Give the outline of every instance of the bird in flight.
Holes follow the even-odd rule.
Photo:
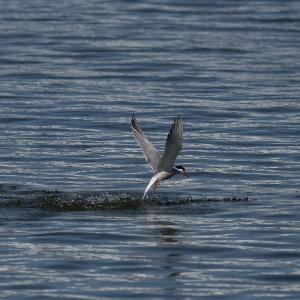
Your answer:
[[[137,120],[133,114],[131,121],[131,124],[134,137],[137,143],[143,151],[146,160],[150,166],[153,170],[153,175],[143,194],[142,200],[144,200],[148,192],[152,187],[154,191],[158,187],[160,182],[178,174],[182,174],[184,176],[189,177],[184,167],[179,165],[174,166],[175,161],[178,154],[182,148],[182,139],[183,129],[181,120],[180,115],[176,117],[172,125],[166,141],[165,150],[163,156],[161,157],[158,151],[151,143],[140,128],[138,124]]]

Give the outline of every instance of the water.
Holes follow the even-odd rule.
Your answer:
[[[107,298],[204,299],[300,299],[300,220],[299,216],[300,132],[300,1],[75,1],[0,1],[0,80],[0,130],[1,134],[0,163],[0,299],[103,299]],[[174,116],[181,114],[184,126],[184,146],[177,163],[185,166],[191,176],[188,180],[178,176],[160,184],[159,191],[142,204],[139,200],[152,174],[130,132],[130,117],[134,111],[150,140],[162,151],[167,133]]]

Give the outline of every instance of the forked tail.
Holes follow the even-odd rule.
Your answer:
[[[152,177],[144,192],[142,199],[142,202],[146,197],[148,192],[155,183],[157,180],[157,178],[156,177]]]

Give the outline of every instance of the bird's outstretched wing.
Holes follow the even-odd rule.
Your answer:
[[[153,170],[154,174],[157,171],[159,162],[160,162],[160,155],[156,148],[155,148],[144,134],[140,128],[138,124],[137,120],[133,114],[131,121],[132,128],[134,137],[139,146],[142,148],[146,160],[150,166]]]
[[[174,121],[172,125],[166,141],[165,150],[165,151],[159,163],[158,167],[158,171],[169,171],[173,168],[176,158],[178,154],[182,148],[182,136],[183,132],[182,123],[179,115]]]

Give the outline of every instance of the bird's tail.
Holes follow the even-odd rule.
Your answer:
[[[157,178],[156,177],[152,177],[144,192],[142,199],[143,201],[146,197],[148,192],[155,183],[157,180]]]

